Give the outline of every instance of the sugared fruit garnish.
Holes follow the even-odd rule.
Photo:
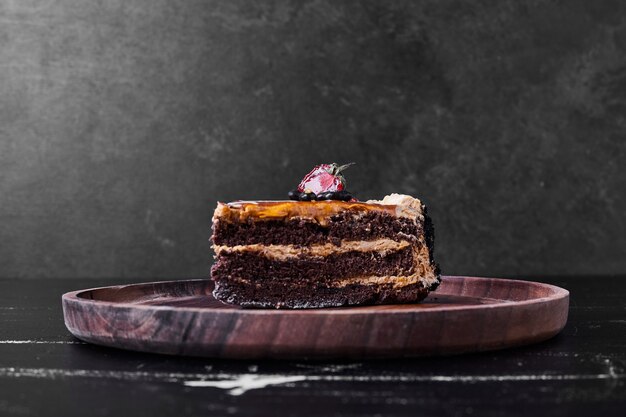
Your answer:
[[[291,200],[302,201],[322,201],[326,200],[357,201],[350,193],[345,190],[346,182],[341,172],[354,163],[351,163],[339,166],[337,163],[330,164],[322,164],[315,167],[312,171],[307,174],[296,189],[290,191],[288,195]]]
[[[297,189],[300,192],[310,191],[317,195],[324,192],[328,192],[341,191],[345,189],[346,182],[341,172],[354,163],[351,163],[339,166],[338,164],[333,163],[331,164],[322,164],[317,166],[303,178]]]

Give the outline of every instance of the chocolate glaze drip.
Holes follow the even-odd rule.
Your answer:
[[[430,286],[429,290],[434,291],[439,285],[441,281],[440,274],[440,269],[439,264],[434,261],[434,225],[430,216],[428,215],[426,206],[422,204],[422,212],[424,216],[424,236],[425,242],[428,248],[429,258],[430,263],[433,267],[435,274],[438,278],[437,282]]]

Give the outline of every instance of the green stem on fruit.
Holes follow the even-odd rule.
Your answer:
[[[339,166],[337,165],[339,164],[333,163],[331,165],[331,170],[328,172],[332,175],[336,175],[335,176],[339,175],[342,171],[355,164],[356,163],[353,162]]]

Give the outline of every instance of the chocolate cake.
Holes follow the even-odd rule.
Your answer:
[[[281,308],[313,308],[373,304],[409,303],[418,302],[438,286],[440,279],[438,267],[433,259],[433,228],[425,207],[419,200],[406,195],[393,194],[380,201],[242,201],[225,204],[219,202],[213,217],[213,246],[217,259],[211,270],[212,278],[215,282],[214,297],[221,301],[246,307]]]

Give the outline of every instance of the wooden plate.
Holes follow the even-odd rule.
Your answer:
[[[100,345],[141,351],[182,355],[234,358],[337,358],[396,357],[451,354],[499,349],[542,341],[554,336],[565,326],[568,314],[569,292],[561,288],[541,283],[492,278],[445,276],[439,289],[419,304],[393,305],[307,310],[283,310],[243,309],[223,304],[211,297],[212,282],[208,280],[184,280],[99,288],[65,293],[62,298],[66,328],[77,338]]]

